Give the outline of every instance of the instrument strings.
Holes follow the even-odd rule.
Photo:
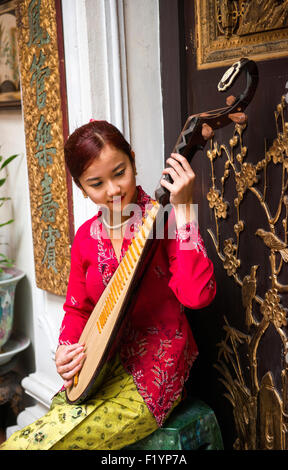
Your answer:
[[[142,219],[143,224],[140,227],[136,234],[132,239],[130,244],[109,285],[110,290],[105,300],[103,308],[96,322],[97,327],[100,334],[105,326],[107,320],[114,308],[126,284],[129,280],[132,273],[140,257],[145,244],[156,216],[156,212],[151,210],[147,212],[147,216]],[[155,208],[157,204],[159,203],[154,203]]]
[[[95,322],[91,322],[89,331],[97,327],[99,334],[101,334],[106,324],[109,317],[117,303],[126,285],[132,278],[137,263],[143,251],[146,242],[149,237],[150,231],[152,227],[160,206],[158,202],[152,201],[153,206],[142,219],[142,223],[134,237],[133,237],[127,250],[107,287],[108,292],[105,298],[102,308],[100,309],[100,313],[96,319],[96,326]],[[73,386],[77,386],[80,372],[74,376]]]

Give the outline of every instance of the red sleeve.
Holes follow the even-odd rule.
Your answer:
[[[77,342],[90,315],[94,307],[87,295],[86,288],[86,273],[81,254],[81,234],[79,231],[75,236],[71,252],[71,267],[67,291],[66,300],[63,307],[65,314],[60,329],[59,344],[73,344]]]
[[[168,251],[170,270],[172,274],[171,278],[169,282],[169,286],[173,291],[180,302],[185,306],[192,309],[199,309],[208,306],[212,301],[216,294],[216,282],[214,276],[214,269],[211,260],[208,258],[204,243],[200,234],[197,223],[193,222],[185,225],[176,231],[176,240],[168,240]]]

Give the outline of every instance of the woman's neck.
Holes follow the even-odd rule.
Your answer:
[[[106,228],[108,228],[110,230],[119,230],[123,227],[129,222],[130,218],[127,218],[122,222],[118,224],[110,225],[105,219],[105,217],[102,217],[102,220]]]

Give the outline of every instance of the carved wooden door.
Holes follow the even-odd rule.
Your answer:
[[[192,369],[188,387],[190,393],[195,393],[209,403],[215,411],[222,430],[225,448],[248,449],[287,449],[288,351],[287,313],[288,271],[287,239],[288,195],[288,115],[286,111],[286,98],[288,78],[288,57],[277,57],[277,48],[274,43],[262,61],[257,61],[259,73],[259,84],[253,100],[247,108],[248,122],[243,126],[234,123],[216,132],[213,141],[207,143],[206,148],[195,155],[192,166],[197,176],[196,201],[199,205],[199,225],[210,257],[214,263],[218,289],[217,297],[211,306],[199,312],[187,312],[200,352],[199,358]],[[202,28],[213,20],[219,36],[232,37],[226,52],[222,52],[222,60],[228,57],[231,66],[235,60],[231,52],[237,38],[237,21],[235,24],[235,8],[250,2],[232,2],[210,1],[206,14],[214,8],[218,16],[203,18],[195,17],[195,2],[184,0],[183,5],[183,61],[181,70],[182,92],[186,94],[182,110],[183,121],[189,115],[225,106],[225,96],[217,92],[217,85],[227,67],[214,66],[204,69],[197,68],[196,21],[202,21]],[[261,38],[254,36],[266,30],[272,43],[276,33],[281,39],[287,31],[287,2],[262,1],[262,14],[273,16],[271,31],[261,26],[261,15],[254,10],[255,33],[250,31],[250,42],[261,45]],[[228,94],[238,95],[245,86],[244,78],[237,81]],[[242,55],[253,59],[253,48],[242,48]],[[246,27],[245,40],[249,39],[248,18],[245,25],[242,21],[242,29]],[[215,51],[216,61],[221,59],[220,51]],[[278,55],[284,54],[279,45]],[[268,41],[264,34],[262,41]],[[275,10],[276,3],[280,10]]]

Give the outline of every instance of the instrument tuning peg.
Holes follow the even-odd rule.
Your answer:
[[[232,95],[230,95],[230,96],[226,98],[226,102],[227,106],[231,106],[235,103],[236,99],[236,97]]]
[[[203,122],[202,129],[202,135],[205,140],[209,140],[210,139],[214,136],[214,132],[213,130],[208,124],[204,123]]]
[[[227,116],[234,122],[238,124],[245,124],[247,122],[248,118],[248,116],[244,113],[238,112],[240,113],[236,113],[230,114]]]

